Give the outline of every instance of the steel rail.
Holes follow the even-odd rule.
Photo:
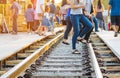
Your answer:
[[[96,78],[103,78],[102,73],[99,66],[98,62],[94,53],[94,51],[91,43],[88,44],[89,48],[90,52],[89,50],[90,54],[91,57],[94,70],[95,70]]]

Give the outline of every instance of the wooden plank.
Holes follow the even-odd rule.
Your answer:
[[[94,43],[91,45],[98,46],[105,46],[107,44],[103,43]]]
[[[99,67],[106,70],[107,71],[120,71],[120,66],[108,66],[104,67]]]
[[[2,75],[8,71],[3,70],[0,70],[0,75]]]
[[[110,49],[106,46],[97,46],[93,48],[96,50],[106,50]]]
[[[6,65],[11,65],[20,63],[22,60],[7,60],[5,61]]]
[[[33,53],[18,53],[17,56],[17,58],[25,58],[32,54]]]
[[[105,76],[109,78],[120,78],[120,74],[103,74],[103,76]]]
[[[29,48],[34,49],[39,49],[41,47],[39,46],[32,46]]]
[[[110,57],[112,58],[98,58],[98,60],[105,61],[117,61],[119,59],[115,57]]]
[[[25,53],[32,53],[37,50],[25,50]]]
[[[100,53],[108,53],[108,54],[113,52],[110,50],[102,50],[104,51],[100,50],[95,50],[95,52]]]

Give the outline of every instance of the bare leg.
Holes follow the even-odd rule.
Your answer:
[[[118,35],[119,26],[113,25],[112,26],[112,27],[115,33],[114,32],[114,37],[117,37]]]

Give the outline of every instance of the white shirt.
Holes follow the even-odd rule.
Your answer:
[[[85,0],[83,1],[85,4],[85,11],[90,14],[91,8],[91,6],[92,0]]]
[[[71,9],[70,14],[74,15],[79,14],[83,14],[82,8],[78,8],[76,9]],[[78,0],[74,0],[75,4],[74,2],[74,5],[82,5],[76,1]],[[83,2],[83,0],[80,1]]]
[[[41,8],[40,10],[40,5],[44,5],[44,0],[37,0],[36,3],[36,13],[42,13]]]

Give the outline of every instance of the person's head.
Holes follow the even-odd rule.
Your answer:
[[[67,0],[62,0],[62,5],[60,6],[63,6],[67,4]]]
[[[95,0],[92,0],[92,2],[95,2]]]
[[[101,0],[98,0],[97,8],[98,7],[100,10],[102,7],[102,5]]]
[[[47,5],[45,5],[45,12],[49,12],[50,10],[49,6]]]
[[[56,2],[54,0],[50,0],[52,1],[50,2],[54,4]]]
[[[59,4],[58,6],[57,4],[56,9],[60,10]]]
[[[50,2],[50,0],[46,0],[46,2]]]
[[[17,0],[10,0],[11,3],[15,2]]]
[[[32,4],[28,4],[27,8],[30,9],[28,8],[32,8]]]

